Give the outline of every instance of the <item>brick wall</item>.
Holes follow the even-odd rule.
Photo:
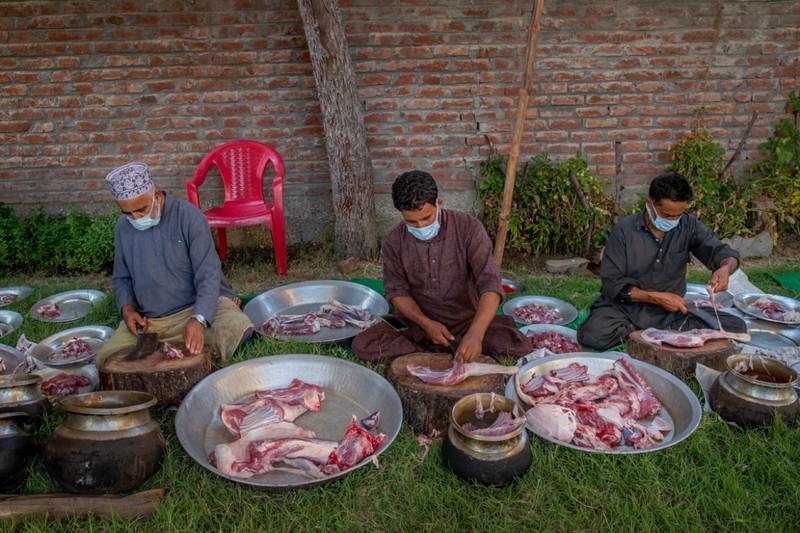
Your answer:
[[[134,159],[149,163],[160,185],[185,199],[185,182],[205,152],[228,139],[253,138],[273,144],[284,157],[287,169],[285,191],[290,241],[318,238],[331,218],[330,187],[319,108],[299,14],[292,0],[162,0],[158,2],[0,0],[0,201],[21,209],[95,205],[111,201],[102,180],[108,170]],[[595,176],[615,178],[615,141],[624,156],[620,184],[637,192],[668,163],[670,146],[690,129],[698,109],[705,105],[707,127],[732,154],[754,110],[760,116],[734,169],[740,171],[758,157],[757,147],[782,117],[788,91],[800,89],[800,1],[665,1],[547,0],[521,154],[522,160],[543,151],[565,158],[582,149]],[[386,197],[392,178],[411,167],[434,173],[449,203],[474,210],[479,163],[493,150],[508,153],[524,59],[531,5],[530,0],[340,0],[364,108],[382,224],[392,217]],[[311,212],[318,223],[306,223]]]

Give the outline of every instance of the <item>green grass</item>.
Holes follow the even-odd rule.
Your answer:
[[[369,465],[329,484],[312,489],[278,493],[258,491],[223,479],[195,463],[182,449],[174,432],[175,409],[152,409],[167,439],[167,453],[160,471],[136,491],[167,486],[169,492],[153,517],[130,519],[89,518],[55,522],[40,518],[0,522],[0,531],[204,532],[253,531],[503,531],[793,531],[800,522],[800,428],[777,423],[763,430],[740,431],[705,413],[698,429],[688,440],[662,451],[630,456],[612,456],[573,450],[531,437],[532,467],[515,485],[499,488],[463,483],[443,465],[440,443],[435,443],[425,458],[412,430],[405,423],[395,441],[380,457],[380,469]],[[529,274],[524,275],[525,293],[555,296],[585,310],[597,296],[600,284],[596,279]],[[36,289],[34,296],[6,307],[25,314],[37,299],[64,290],[83,288],[109,289],[110,281],[102,277],[49,279],[0,279],[0,286],[26,284]],[[285,353],[320,353],[355,360],[342,348],[260,338],[243,346],[228,364],[256,357]],[[26,317],[21,331],[35,342],[65,328],[91,324],[118,325],[118,315],[109,297],[87,319],[67,325],[45,324]],[[799,297],[777,285],[769,274],[800,269],[797,262],[748,270],[751,280],[767,292]],[[47,473],[41,460],[37,460],[27,482],[14,492],[25,494],[60,492]],[[37,435],[43,446],[63,415],[54,409]],[[707,271],[691,268],[689,281],[701,283],[708,279]],[[12,345],[19,334],[15,331],[2,341]],[[387,366],[379,365],[371,368],[384,375]],[[699,387],[690,379],[689,386],[699,395]]]

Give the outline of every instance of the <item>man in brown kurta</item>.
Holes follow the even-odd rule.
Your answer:
[[[404,331],[397,331],[384,322],[377,323],[354,338],[352,345],[354,355],[363,360],[373,362],[383,361],[414,352],[449,349],[449,343],[462,336],[456,352],[456,358],[465,362],[473,361],[482,353],[496,358],[507,356],[518,358],[533,350],[526,336],[517,329],[512,317],[496,314],[503,293],[499,271],[492,258],[492,244],[482,224],[472,216],[456,211],[442,209],[435,182],[429,173],[413,171],[400,175],[392,186],[392,199],[404,219],[386,233],[382,242],[383,276],[385,296],[397,310],[396,317],[409,328]]]

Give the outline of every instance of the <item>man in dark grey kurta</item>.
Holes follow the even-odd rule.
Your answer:
[[[158,334],[161,341],[183,341],[190,353],[197,354],[208,344],[216,354],[224,359],[252,332],[252,323],[233,301],[234,294],[221,269],[221,264],[215,250],[207,222],[202,212],[188,202],[170,198],[152,184],[146,165],[134,163],[115,169],[107,178],[123,214],[115,225],[115,258],[112,283],[116,303],[124,321],[98,355],[98,367],[108,355],[136,343],[136,324]]]
[[[463,336],[455,356],[462,361],[470,361],[481,355],[521,357],[532,350],[530,342],[516,327],[513,318],[495,314],[503,294],[499,272],[492,258],[492,244],[480,221],[464,213],[442,209],[435,182],[429,174],[413,170],[402,175],[394,182],[392,193],[394,203],[404,220],[391,228],[385,235],[382,242],[383,273],[385,296],[397,309],[397,317],[408,326],[408,330],[399,332],[384,323],[378,323],[357,336],[352,343],[353,354],[363,360],[384,361],[408,353],[446,348],[456,335]]]
[[[578,329],[578,339],[581,344],[600,350],[606,350],[625,340],[632,331],[649,328],[684,330],[714,327],[705,320],[688,312],[683,299],[686,289],[686,272],[690,253],[713,272],[709,285],[716,293],[727,289],[729,276],[738,268],[739,254],[717,238],[696,217],[684,212],[685,206],[692,195],[691,188],[683,176],[673,173],[660,175],[652,181],[645,210],[624,218],[613,229],[603,253],[601,268],[602,287],[599,299],[592,305],[589,317]],[[732,332],[745,332],[747,327],[739,317],[719,312],[723,328]]]

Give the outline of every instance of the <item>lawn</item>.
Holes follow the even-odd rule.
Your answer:
[[[627,456],[614,456],[576,451],[533,437],[531,441],[532,467],[517,483],[500,489],[461,482],[443,465],[440,444],[435,442],[427,455],[405,423],[393,445],[380,456],[380,468],[368,465],[332,483],[312,489],[278,493],[262,492],[230,482],[198,466],[183,450],[174,432],[175,409],[153,409],[152,414],[160,422],[167,441],[167,453],[161,470],[138,490],[165,487],[170,491],[153,516],[122,520],[93,517],[52,523],[44,518],[0,522],[1,531],[308,531],[684,531],[688,530],[763,531],[795,530],[800,522],[800,428],[777,423],[764,430],[740,431],[704,413],[699,429],[684,442],[658,452]],[[256,294],[280,283],[321,278],[379,277],[380,265],[366,263],[344,276],[333,267],[308,266],[309,260],[300,265],[290,263],[290,278],[277,279],[268,265],[230,264],[229,277],[238,294]],[[600,290],[597,278],[549,275],[522,262],[509,267],[509,272],[525,282],[525,294],[547,295],[569,301],[580,309],[587,309]],[[0,280],[0,287],[25,284],[36,289],[32,297],[6,307],[24,313],[39,298],[65,290],[81,288],[110,289],[110,276],[49,278],[20,275]],[[344,348],[259,338],[243,346],[228,364],[252,358],[284,353],[317,353],[352,359]],[[800,261],[785,257],[748,266],[750,280],[767,292],[798,298],[798,294],[781,288],[770,275],[800,270]],[[26,494],[60,492],[38,460],[29,479],[16,493]],[[115,327],[119,321],[112,299],[108,298],[81,321],[68,326],[99,324]],[[67,326],[26,319],[20,331],[36,342]],[[63,416],[55,409],[37,436],[43,445]],[[709,276],[704,270],[691,268],[689,282],[703,283]],[[16,343],[16,332],[3,339],[6,344]],[[686,381],[698,395],[700,389],[693,380]],[[385,364],[373,369],[385,374]]]

